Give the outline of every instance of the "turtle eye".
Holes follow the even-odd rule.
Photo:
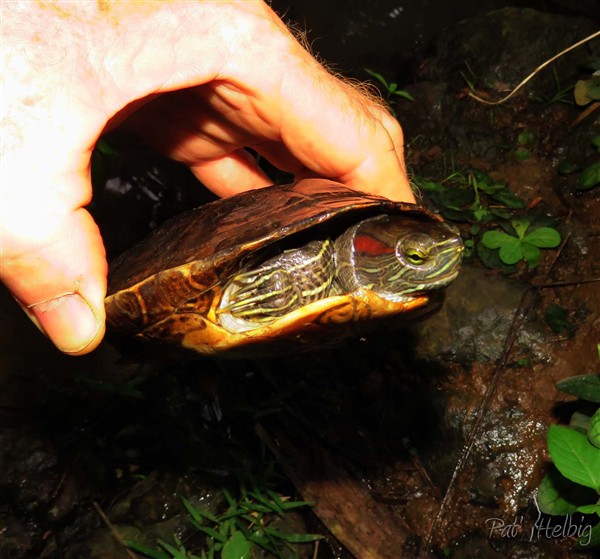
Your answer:
[[[397,246],[396,253],[401,262],[411,266],[420,267],[429,263],[433,255],[432,251],[434,247],[433,240],[429,236],[421,234],[415,234],[406,237],[400,240]]]
[[[424,251],[418,248],[412,248],[408,247],[410,248],[405,249],[404,253],[408,261],[412,264],[417,265],[422,265],[426,261],[427,255]]]

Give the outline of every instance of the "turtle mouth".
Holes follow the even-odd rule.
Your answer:
[[[396,302],[407,302],[417,297],[424,296],[433,291],[441,289],[453,283],[459,274],[458,261],[454,265],[454,270],[450,273],[446,274],[441,278],[434,277],[421,283],[417,283],[413,285],[406,285],[401,293],[396,293],[391,291],[379,290],[374,290],[375,294],[386,300]]]

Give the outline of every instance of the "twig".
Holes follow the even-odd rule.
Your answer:
[[[95,500],[92,504],[98,514],[112,533],[113,537],[122,545],[124,549],[131,559],[139,559],[139,557],[129,549],[126,546],[124,538],[118,530],[112,523],[104,512]]]
[[[571,124],[572,128],[577,125],[595,111],[600,108],[600,101],[595,101],[588,106],[579,114],[577,118],[576,117]]]
[[[595,278],[590,278],[567,280],[547,283],[543,283],[535,285],[536,288],[540,289],[560,287],[575,286],[581,284],[595,283],[600,281],[600,276]]]
[[[313,559],[317,559],[319,550],[320,539],[315,542],[315,546],[313,554]]]
[[[538,73],[544,68],[563,55],[587,42],[592,40],[600,35],[600,31],[599,30],[565,49],[549,59],[539,66],[521,82],[507,95],[499,100],[495,101],[489,101],[482,98],[471,92],[469,92],[469,96],[484,104],[491,105],[501,105],[509,99]]]

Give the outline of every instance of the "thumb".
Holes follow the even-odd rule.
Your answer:
[[[104,334],[104,298],[107,268],[104,249],[98,228],[89,213],[80,207],[55,216],[45,210],[42,203],[18,207],[29,215],[3,219],[0,249],[0,277],[32,320],[51,340],[63,352],[74,355],[86,354],[98,345]],[[13,216],[20,213],[16,207]]]

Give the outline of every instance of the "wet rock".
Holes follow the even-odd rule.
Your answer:
[[[415,351],[417,359],[432,363],[437,363],[441,366],[451,361],[468,367],[474,362],[495,362],[502,353],[518,307],[527,287],[518,281],[490,271],[478,266],[464,265],[458,278],[453,285],[447,289],[445,302],[440,311],[417,326],[418,341]],[[547,331],[544,325],[535,320],[530,320],[518,332],[516,353],[522,352],[536,360],[546,360]]]
[[[57,466],[56,450],[43,440],[34,432],[27,433],[14,430],[3,430],[0,434],[0,445],[3,457],[0,467],[0,491],[12,501],[18,509],[33,512],[46,505],[53,497],[60,482],[60,470]]]
[[[548,426],[540,421],[535,421],[524,411],[516,407],[506,410],[494,410],[487,413],[475,446],[474,459],[475,467],[484,475],[477,475],[474,479],[473,488],[479,501],[484,500],[489,505],[497,505],[503,517],[507,518],[516,515],[518,511],[529,506],[532,493],[540,483],[540,457],[545,455],[545,434]]]

